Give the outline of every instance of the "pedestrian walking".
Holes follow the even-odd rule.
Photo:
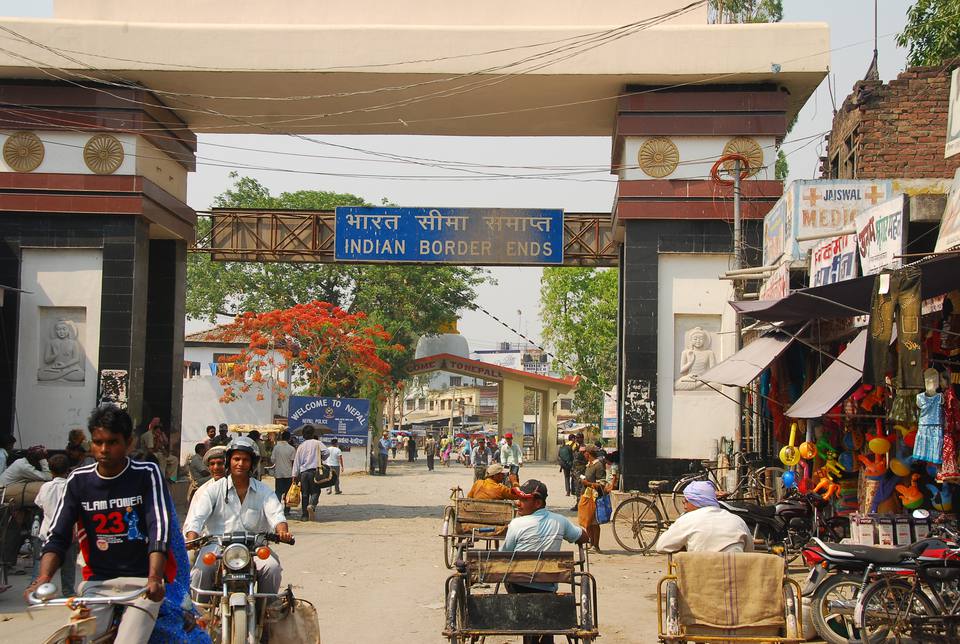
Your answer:
[[[482,480],[487,477],[487,469],[493,462],[492,453],[488,446],[482,441],[478,441],[473,450],[474,481]]]
[[[316,473],[325,456],[327,451],[321,442],[315,438],[315,428],[308,424],[303,431],[304,440],[296,450],[292,468],[292,476],[299,479],[301,487],[301,515],[300,520],[314,520],[319,494],[319,490],[315,482]]]
[[[587,466],[587,461],[583,451],[583,435],[579,434],[575,437],[575,441],[571,447],[573,451],[573,463],[571,471],[571,475],[573,487],[572,492],[577,498],[577,501],[571,509],[571,511],[577,511],[582,488],[580,476],[584,474]]]
[[[520,447],[513,442],[513,433],[506,433],[504,436],[505,443],[501,446],[501,463],[508,472],[515,485],[519,484],[519,470],[522,463],[522,451]]]
[[[558,449],[558,457],[560,469],[563,476],[566,496],[570,496],[573,489],[572,481],[573,451],[572,446],[575,441],[575,435],[570,434],[567,441]]]
[[[273,449],[272,456],[273,460],[272,471],[275,481],[275,493],[280,501],[284,502],[285,497],[291,486],[293,481],[293,463],[296,451],[290,441],[291,436],[289,431],[283,431],[280,436],[280,439]]]
[[[380,452],[379,450],[378,474],[382,476],[385,475],[386,471],[388,455],[388,451],[391,447],[391,441],[389,437],[388,432],[384,431],[379,442]],[[395,441],[393,444],[394,456],[395,458]]]
[[[398,443],[398,439],[392,437],[389,441],[389,446],[392,453],[392,457],[395,461],[396,455]]]
[[[600,527],[596,517],[596,511],[597,499],[603,495],[606,486],[605,475],[605,467],[603,462],[597,458],[597,451],[595,446],[590,445],[583,448],[583,453],[587,462],[585,473],[581,476],[582,491],[578,504],[578,515],[579,523],[588,534],[591,546],[597,553],[601,552],[599,547]]]
[[[323,462],[334,471],[335,475],[333,488],[327,487],[327,493],[331,494],[335,491],[336,494],[341,494],[340,482],[340,478],[343,471],[343,463],[342,450],[338,447],[338,438],[332,438],[328,450],[328,455]]]
[[[414,436],[407,437],[407,442],[406,444],[408,460],[410,462],[415,462],[417,457],[417,449],[416,440]]]
[[[424,450],[427,463],[428,471],[434,471],[434,460],[437,449],[437,443],[432,434],[427,436],[427,440],[425,441]]]
[[[443,447],[441,453],[441,461],[445,468],[450,466],[450,459],[452,448],[452,441],[445,439],[447,442]]]

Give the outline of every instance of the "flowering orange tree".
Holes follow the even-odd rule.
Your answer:
[[[229,402],[254,389],[257,393],[257,399],[262,401],[264,387],[274,386],[279,399],[285,399],[291,387],[283,378],[289,364],[294,388],[306,395],[327,396],[356,395],[362,391],[381,390],[392,387],[391,365],[384,359],[404,348],[400,345],[391,343],[391,336],[379,324],[370,324],[365,313],[349,313],[331,303],[314,301],[289,308],[261,313],[246,312],[236,317],[234,322],[221,328],[220,338],[227,341],[243,340],[249,344],[240,353],[222,360],[232,367],[223,371],[220,380],[225,390],[220,402]],[[273,373],[281,374],[275,380],[270,377]]]

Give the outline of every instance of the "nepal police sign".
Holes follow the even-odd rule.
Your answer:
[[[559,209],[414,208],[400,208],[336,207],[335,259],[346,261],[437,262],[466,265],[473,264],[563,264],[563,211]]]
[[[327,438],[337,437],[339,445],[366,446],[368,438],[368,421],[370,401],[366,399],[291,396],[289,400],[288,425],[292,429],[304,424],[325,425],[335,432]]]

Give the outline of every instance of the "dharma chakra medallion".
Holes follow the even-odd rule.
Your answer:
[[[33,132],[20,132],[8,137],[3,147],[3,157],[6,164],[13,170],[17,172],[30,172],[36,169],[42,163],[45,151],[42,141]]]
[[[723,150],[723,155],[732,154],[738,154],[746,158],[750,169],[746,176],[752,176],[758,173],[763,165],[763,152],[761,147],[757,141],[748,137],[736,137],[727,142]],[[734,171],[735,165],[734,161],[726,161],[723,165],[724,170],[728,173],[732,175]]]
[[[85,163],[90,170],[97,174],[112,174],[120,167],[124,158],[124,152],[120,141],[114,136],[107,134],[100,134],[91,138],[84,147],[83,154]]]
[[[679,152],[677,146],[669,139],[665,137],[654,137],[646,140],[642,145],[638,154],[638,163],[641,170],[648,175],[655,178],[661,178],[672,174],[677,168],[679,161]]]

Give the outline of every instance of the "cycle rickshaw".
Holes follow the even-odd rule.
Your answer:
[[[783,558],[772,554],[749,553],[681,552],[670,556],[666,575],[659,580],[657,597],[659,642],[673,644],[689,642],[772,643],[798,643],[806,641],[802,634],[801,586],[787,576]]]
[[[458,552],[469,538],[484,542],[487,549],[497,550],[500,541],[506,533],[507,526],[514,517],[516,510],[513,501],[471,499],[463,496],[461,488],[455,486],[451,491],[451,504],[445,508],[440,536],[444,542],[444,559],[447,569],[452,568]],[[480,533],[472,535],[474,529],[493,528],[492,530],[484,530]]]
[[[542,552],[503,552],[488,550],[461,550],[463,557],[456,562],[457,571],[447,578],[445,589],[445,622],[443,634],[450,642],[459,644],[483,641],[484,637],[550,635],[566,637],[567,642],[591,642],[598,637],[596,581],[589,571],[589,564],[585,550],[581,544],[576,558],[572,551]],[[506,584],[539,584],[558,583],[558,592],[508,593]]]

